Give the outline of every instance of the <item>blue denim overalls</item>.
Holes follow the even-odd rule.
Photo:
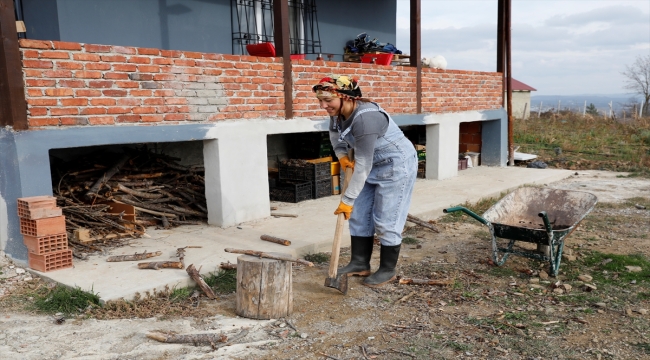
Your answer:
[[[380,111],[388,117],[389,123],[386,133],[376,140],[372,167],[364,186],[354,203],[353,209],[349,222],[351,236],[371,237],[376,233],[382,245],[393,246],[401,244],[402,238],[401,234],[403,230],[407,217],[417,173],[417,155],[413,145],[405,136],[389,115],[378,104],[373,103],[380,109],[364,109],[359,111],[352,120],[352,124],[360,114],[371,111]],[[354,136],[348,133],[353,124],[340,134],[343,141],[347,142],[350,147],[354,149]]]

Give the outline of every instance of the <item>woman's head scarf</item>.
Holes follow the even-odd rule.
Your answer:
[[[335,97],[357,99],[361,98],[362,94],[356,79],[351,79],[346,76],[335,76],[331,77],[326,77],[320,80],[319,83],[312,88],[318,98],[331,98]]]

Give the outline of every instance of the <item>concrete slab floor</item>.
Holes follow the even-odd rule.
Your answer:
[[[201,246],[185,250],[185,265],[194,264],[203,274],[217,271],[221,262],[236,263],[238,255],[224,252],[227,247],[273,252],[282,252],[297,256],[324,251],[330,251],[336,222],[333,212],[338,205],[339,196],[332,196],[296,204],[282,203],[271,203],[279,208],[276,212],[296,214],[298,218],[272,217],[245,223],[225,229],[211,226],[184,226],[169,230],[150,229],[148,233],[151,237],[132,240],[129,244],[102,255],[91,255],[87,261],[74,260],[74,268],[37,274],[68,286],[78,286],[84,290],[97,292],[103,301],[122,298],[132,299],[135,293],[170,287],[183,287],[193,283],[185,271],[177,269],[141,270],[137,268],[137,262],[106,262],[107,256],[131,254],[145,250],[149,252],[162,251],[164,255],[148,260],[157,261],[175,260],[176,248],[187,246]],[[574,172],[569,170],[485,167],[475,167],[459,172],[457,177],[445,180],[430,180],[418,179],[414,193],[410,213],[427,220],[440,217],[444,208],[469,201],[474,202],[481,198],[494,196],[526,184],[546,184],[564,179]],[[260,240],[263,233],[290,240],[293,244],[288,247]],[[346,227],[342,246],[349,246],[349,234]]]

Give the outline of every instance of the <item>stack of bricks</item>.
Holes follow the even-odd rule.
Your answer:
[[[18,213],[20,220],[20,231],[24,238],[24,242],[28,250],[28,257],[29,267],[38,271],[45,272],[72,267],[72,251],[68,248],[68,244],[65,223],[65,218],[62,214],[62,209],[56,206],[56,198],[49,196],[37,196],[17,199]]]

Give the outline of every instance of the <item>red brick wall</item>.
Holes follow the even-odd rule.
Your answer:
[[[317,116],[326,116],[326,112],[320,109],[317,101],[312,91],[312,86],[325,76],[334,75],[345,75],[358,78],[363,96],[377,102],[390,113],[406,113],[414,114],[416,110],[416,97],[415,68],[403,66],[385,66],[369,64],[342,62],[328,62],[320,61],[300,60],[293,62],[294,90],[294,115],[308,117]]]
[[[281,59],[201,53],[194,52],[48,41],[28,40],[20,40],[28,108],[28,120],[30,128],[49,126],[99,125],[199,122],[207,122],[228,119],[272,117],[284,116],[284,106]]]
[[[21,39],[20,43],[27,98],[29,127],[102,125],[210,122],[229,119],[272,118],[284,118],[283,66],[280,58],[271,58],[203,53],[142,48]],[[296,60],[292,62],[294,87],[294,117],[324,117],[326,112],[320,110],[310,88],[322,77],[333,74],[343,74],[359,78],[364,96],[378,102],[390,113],[414,114],[416,110],[416,90],[415,69],[411,67],[320,61]],[[438,113],[474,110],[497,109],[501,107],[501,76],[497,73],[423,69],[423,112]]]
[[[482,140],[482,124],[479,120],[475,122],[465,122],[460,124],[459,152],[462,153],[469,151],[472,152],[481,152]]]
[[[422,73],[422,106],[423,112],[428,113],[457,112],[461,111],[497,109],[501,108],[502,88],[500,73],[454,70],[444,70],[429,68],[423,68]]]

